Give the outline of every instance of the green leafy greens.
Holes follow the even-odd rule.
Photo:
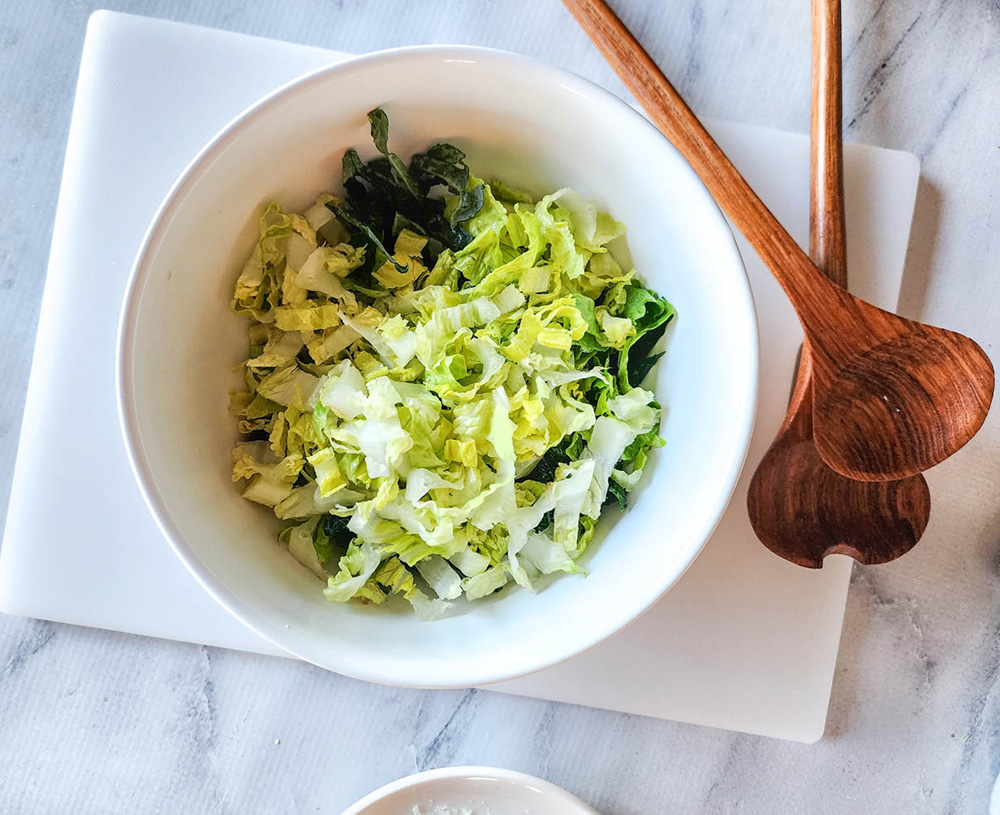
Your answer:
[[[232,395],[231,408],[243,438],[234,451],[233,481],[244,482],[243,497],[269,507],[288,524],[280,537],[294,557],[325,581],[328,600],[377,603],[399,594],[424,618],[439,617],[459,596],[477,600],[512,582],[531,589],[540,575],[581,571],[576,562],[593,537],[596,521],[608,504],[624,510],[653,449],[659,446],[660,406],[641,383],[663,353],[654,351],[675,313],[671,305],[618,265],[607,245],[624,234],[625,227],[567,188],[538,199],[499,182],[485,183],[471,174],[461,149],[438,143],[406,162],[389,149],[389,118],[378,108],[368,115],[377,156],[366,161],[352,148],[342,158],[343,200],[325,193],[303,214],[288,214],[272,203],[261,216],[260,237],[234,288],[233,311],[250,318],[248,358],[241,367],[245,387]]]

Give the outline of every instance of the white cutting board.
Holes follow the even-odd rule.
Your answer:
[[[128,466],[116,421],[113,367],[118,310],[134,252],[160,200],[189,159],[227,121],[260,96],[305,71],[342,59],[344,55],[318,49],[115,13],[98,12],[91,18],[84,49],[0,564],[0,610],[21,615],[270,654],[280,653],[214,604],[177,561],[146,511]],[[534,676],[493,687],[498,690],[802,741],[818,740],[824,727],[849,578],[850,562],[834,556],[820,572],[797,568],[772,555],[754,539],[744,510],[746,482],[782,418],[800,334],[792,311],[756,256],[741,241],[760,317],[762,355],[759,412],[746,470],[720,526],[693,567],[657,606],[628,630],[588,653]],[[846,151],[849,256],[853,290],[889,309],[896,304],[920,168],[913,155],[851,144]],[[807,238],[808,142],[804,136],[717,122],[710,128],[756,190],[801,243]]]

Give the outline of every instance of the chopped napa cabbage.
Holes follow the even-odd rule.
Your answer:
[[[345,554],[340,558],[338,571],[329,578],[324,593],[328,600],[338,602],[343,602],[354,597],[380,565],[381,559],[379,550],[371,543],[361,541],[350,544]]]
[[[452,566],[443,558],[439,556],[431,556],[418,562],[415,566],[418,572],[440,599],[445,600],[454,600],[461,596],[462,590],[461,583],[462,579]]]
[[[316,376],[300,369],[291,361],[275,370],[258,383],[256,390],[256,394],[286,407],[295,404],[301,405],[308,402],[319,380]]]
[[[319,516],[314,516],[301,524],[289,527],[284,530],[281,537],[285,540],[290,554],[300,563],[321,579],[326,580],[327,575],[317,554],[314,542],[315,532],[320,520]]]
[[[653,393],[639,386],[661,354],[655,349],[675,311],[619,264],[607,246],[625,233],[621,224],[569,188],[534,201],[527,193],[471,176],[461,151],[442,143],[404,162],[390,150],[385,114],[374,110],[369,119],[380,157],[366,164],[353,150],[343,157],[345,199],[322,194],[301,216],[271,204],[260,219],[260,236],[235,285],[233,310],[252,319],[243,388],[231,397],[231,410],[245,439],[233,452],[233,475],[247,499],[268,507],[288,524],[280,536],[293,558],[326,582],[327,599],[377,604],[402,597],[422,619],[438,618],[463,596],[474,601],[514,584],[533,590],[540,575],[583,572],[578,560],[594,536],[596,520],[608,506],[624,507],[659,439],[661,410]]]

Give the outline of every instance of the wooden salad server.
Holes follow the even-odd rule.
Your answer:
[[[929,520],[930,496],[926,480],[919,474],[896,481],[860,481],[846,478],[826,465],[812,440],[811,352],[804,346],[791,402],[782,427],[752,476],[747,497],[748,514],[756,535],[772,552],[804,567],[821,568],[826,554],[843,553],[866,565],[888,562],[909,551],[920,538]],[[841,0],[812,0],[812,76],[810,258],[838,287],[847,288],[847,275],[843,186],[841,75]]]
[[[994,376],[991,360],[975,342],[960,334],[902,318],[857,299],[827,279],[763,204],[648,55],[603,0],[563,0],[660,130],[691,164],[713,196],[776,276],[800,318],[810,350],[813,398],[813,437],[820,456],[838,473],[859,480],[898,480],[934,466],[961,448],[983,424],[993,396]]]

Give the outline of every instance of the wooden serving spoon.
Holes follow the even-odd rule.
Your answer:
[[[866,565],[888,562],[911,550],[927,526],[930,507],[929,487],[921,474],[896,481],[858,481],[844,477],[826,465],[812,440],[811,351],[804,346],[791,402],[783,425],[752,477],[747,498],[748,513],[756,535],[771,551],[798,565],[821,569],[826,554],[843,553]],[[847,288],[847,275],[843,187],[841,76],[841,23],[840,0],[812,0],[812,80],[810,258],[837,285]]]
[[[810,349],[813,387],[813,435],[819,455],[838,473],[859,480],[898,480],[934,466],[961,448],[983,424],[992,399],[995,377],[990,359],[976,343],[961,334],[921,324],[878,309],[837,287],[820,272],[749,186],[659,69],[603,0],[563,0],[572,13],[653,120],[697,172],[719,205],[739,228],[778,280],[799,316]]]

